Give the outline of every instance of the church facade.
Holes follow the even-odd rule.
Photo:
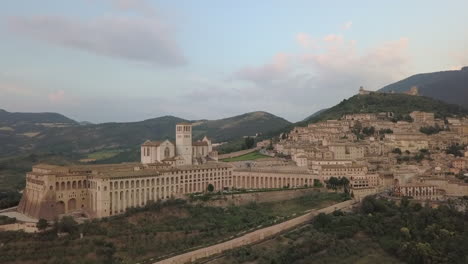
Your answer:
[[[201,141],[192,142],[192,125],[189,123],[180,123],[176,125],[176,140],[175,144],[169,140],[159,141],[146,141],[141,146],[141,162],[144,164],[149,164],[159,162],[169,163],[177,166],[186,165],[198,165],[203,164],[209,161],[217,161],[217,152],[213,150],[211,141],[205,136]]]

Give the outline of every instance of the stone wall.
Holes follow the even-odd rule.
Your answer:
[[[256,151],[260,149],[259,147],[255,147],[255,148],[248,149],[235,152],[233,152],[225,154],[218,155],[218,160],[219,160],[236,157],[240,156]]]
[[[253,202],[261,203],[268,202],[273,202],[282,201],[304,196],[318,191],[326,192],[329,190],[323,189],[317,189],[309,188],[307,189],[301,189],[281,190],[275,191],[259,192],[245,193],[239,194],[223,195],[219,196],[219,199],[203,202],[204,205],[211,206],[223,207],[231,205],[237,205],[235,206],[244,205]]]
[[[351,200],[340,203],[318,210],[314,210],[306,214],[279,224],[268,227],[255,231],[234,239],[211,246],[199,249],[179,255],[154,263],[157,264],[173,264],[190,263],[200,259],[208,257],[239,247],[258,242],[292,228],[305,223],[313,219],[318,213],[330,213],[336,210],[347,208],[353,205],[356,201]]]
[[[34,233],[38,232],[38,230],[36,226],[36,223],[12,223],[14,224],[0,225],[0,231],[23,231],[27,233]]]

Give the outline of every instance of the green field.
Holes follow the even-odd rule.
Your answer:
[[[165,203],[152,203],[143,208],[131,209],[124,215],[94,221],[79,225],[67,225],[70,235],[58,238],[55,230],[41,234],[28,234],[20,232],[0,232],[0,242],[3,246],[0,255],[0,263],[154,263],[157,258],[169,254],[178,253],[191,248],[204,246],[217,243],[259,228],[279,223],[313,208],[321,208],[345,200],[344,195],[339,193],[328,193],[314,192],[303,197],[275,203],[252,203],[241,206],[230,206],[226,208],[197,205],[193,205],[181,200],[171,200]],[[84,233],[84,237],[80,240],[79,232]]]
[[[115,149],[116,150],[104,150],[88,154],[87,157],[88,159],[92,159],[101,160],[108,159],[114,157],[122,152],[123,151],[119,150]]]
[[[264,155],[258,152],[258,151],[254,151],[256,152],[253,152],[236,157],[224,159],[220,161],[226,162],[245,161],[260,159],[265,158],[270,158],[270,156]]]

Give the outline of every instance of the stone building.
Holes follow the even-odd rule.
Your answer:
[[[437,200],[441,198],[442,198],[441,191],[440,193],[436,187],[437,186],[432,185],[416,183],[400,185],[395,186],[394,191],[395,195],[401,197],[411,197],[416,200]]]
[[[21,201],[18,207],[18,211],[35,218],[42,218],[51,220],[58,216],[78,210],[92,218],[99,218],[123,213],[127,208],[142,206],[149,201],[163,200],[173,197],[180,197],[184,194],[205,191],[208,185],[212,184],[215,190],[221,190],[232,187],[232,168],[229,164],[217,163],[208,163],[201,165],[186,165],[175,167],[163,164],[155,164],[151,165],[136,163],[125,163],[123,164],[99,165],[57,166],[42,164],[34,166],[31,172],[26,175],[26,186]]]
[[[145,141],[141,146],[141,160],[143,164],[148,164],[158,162],[167,162],[176,163],[176,165],[182,165],[201,164],[205,163],[209,160],[217,160],[217,152],[213,150],[211,141],[206,136],[200,141],[192,142],[192,124],[188,123],[180,123],[176,125],[176,140],[175,144],[168,140],[162,141]]]
[[[328,145],[329,150],[334,153],[334,159],[341,160],[353,160],[363,158],[365,154],[365,149],[363,146],[355,144],[330,144],[332,145]]]
[[[410,117],[412,118],[415,123],[423,123],[429,125],[433,125],[435,124],[435,120],[434,113],[418,111],[414,111],[410,113]]]

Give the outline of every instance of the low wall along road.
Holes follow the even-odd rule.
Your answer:
[[[331,213],[336,210],[339,210],[351,207],[352,205],[356,203],[353,199],[348,201],[343,202],[318,210],[313,210],[306,214],[273,226],[268,227],[255,231],[234,239],[214,245],[189,252],[156,262],[153,264],[174,264],[189,263],[204,258],[219,254],[225,251],[250,244],[259,242],[265,239],[305,223],[313,219],[318,213]]]

